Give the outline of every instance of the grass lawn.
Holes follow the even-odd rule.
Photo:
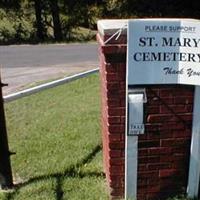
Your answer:
[[[0,193],[0,200],[108,200],[109,198],[102,167],[101,137],[99,124],[100,120],[99,80],[98,73],[73,82],[9,103],[5,105],[10,150],[16,152],[12,157],[12,166],[14,178],[18,183],[15,190],[11,193]],[[170,200],[186,200],[184,197],[182,198],[175,198]]]
[[[77,81],[21,99],[5,105],[10,150],[16,152],[16,155],[12,156],[12,167],[15,180],[21,182],[13,193],[1,194],[0,199],[7,200],[13,199],[18,200],[49,200],[82,199],[101,200],[108,199],[108,195],[105,182],[105,179],[102,168],[102,162],[101,139],[99,123],[100,114],[99,89],[99,85],[98,74],[96,74]]]

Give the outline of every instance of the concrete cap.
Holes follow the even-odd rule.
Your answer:
[[[128,20],[126,19],[117,19],[113,20],[113,19],[111,20],[99,20],[97,23],[98,30],[100,34],[104,36],[105,35],[111,35],[115,33],[120,29],[123,28],[122,33],[122,34],[126,34],[127,30]]]

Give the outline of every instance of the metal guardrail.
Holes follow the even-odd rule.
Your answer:
[[[98,72],[99,70],[99,68],[97,68],[84,72],[80,73],[67,77],[60,79],[47,83],[27,89],[11,94],[3,97],[3,99],[5,103],[13,101],[23,97],[31,95],[37,93],[41,91],[55,87],[69,82],[82,78],[94,73]]]

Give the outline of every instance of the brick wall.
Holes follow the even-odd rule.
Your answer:
[[[186,191],[189,163],[189,156],[191,137],[191,131],[194,88],[191,86],[179,85],[159,86],[147,86],[146,88],[148,101],[145,105],[145,134],[139,136],[138,155],[138,177],[137,200],[150,200],[163,199],[172,195]],[[103,146],[104,168],[111,195],[113,199],[124,196],[125,158],[125,90],[126,86],[125,82],[126,78],[126,36],[122,35],[117,41],[113,40],[106,44],[103,43],[110,36],[97,34],[97,39],[99,43],[100,74],[101,78],[101,117]]]
[[[193,101],[193,92],[194,88],[191,86],[185,86],[173,85],[171,86],[165,86],[147,87],[147,97],[148,101],[145,107],[145,125],[146,129],[145,134],[139,137],[139,146],[138,169],[138,199],[152,200],[163,199],[169,196],[186,192],[188,174],[190,150],[192,117]]]

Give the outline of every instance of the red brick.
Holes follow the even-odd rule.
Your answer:
[[[119,125],[111,124],[113,125],[109,125],[108,128],[109,132],[112,133],[124,133],[125,131],[125,126],[123,125]]]
[[[161,179],[158,177],[154,178],[156,177],[149,177],[147,180],[147,185],[155,185],[159,184]]]
[[[155,124],[151,123],[147,123],[147,121],[145,125],[145,130],[148,131],[159,131],[161,126],[163,125],[160,123],[153,123]]]
[[[124,175],[124,167],[119,165],[117,166],[111,166],[111,168],[109,170],[111,175]]]
[[[117,71],[117,70],[116,66],[110,63],[106,63],[105,68],[106,72],[111,73],[116,73]]]
[[[126,102],[125,98],[120,98],[120,105],[121,107],[125,107],[126,103]]]
[[[172,148],[168,147],[156,147],[154,148],[149,148],[148,151],[148,155],[152,155],[150,156],[155,155],[170,155],[172,152]]]
[[[125,114],[125,107],[119,107],[117,108],[108,108],[108,115],[113,116],[124,116]]]
[[[149,100],[148,99],[148,103],[147,106],[148,104],[153,105],[162,105],[163,103],[168,104],[173,104],[174,102],[174,98],[172,97],[167,97],[163,98],[160,100],[159,98],[155,97],[153,98]]]
[[[114,184],[116,182],[120,183],[124,183],[124,176],[118,175],[110,175],[109,179],[110,178],[109,182],[112,184]]]
[[[173,113],[171,112],[173,111],[175,113],[179,113],[192,112],[193,108],[192,105],[169,105],[167,106],[164,105],[160,106],[160,113],[167,114]]]
[[[108,99],[112,98],[116,98],[117,99],[120,95],[119,91],[120,92],[118,89],[113,89],[108,91],[107,90],[107,95]]]
[[[182,159],[184,160],[174,161],[172,164],[172,168],[177,169],[182,169],[184,165],[185,166],[189,166],[189,158],[188,160]],[[186,175],[187,177],[187,174]]]
[[[166,155],[162,155],[162,157],[161,155],[159,160],[161,163],[166,162],[172,162],[173,160],[173,156]]]
[[[106,76],[106,80],[109,81],[118,81],[118,75],[115,73],[107,73]]]
[[[125,116],[121,116],[121,123],[124,124],[125,124],[126,118]]]
[[[177,173],[177,170],[173,169],[163,169],[159,171],[159,177],[162,178],[170,177]]]
[[[152,163],[147,165],[149,171],[150,170],[156,170],[163,169],[167,169],[171,168],[171,164],[167,163]]]
[[[124,195],[124,190],[120,188],[119,189],[115,189],[115,190],[111,192],[112,198],[112,200],[120,199],[118,198],[123,195]]]
[[[192,104],[193,102],[193,97],[192,96],[186,97],[185,97],[179,96],[181,97],[177,97],[174,99],[174,103],[177,104],[183,104],[187,105],[188,104]]]
[[[125,146],[124,142],[110,142],[109,144],[109,148],[112,149],[117,149],[115,150],[120,149],[122,149],[120,150],[124,149]]]
[[[161,139],[160,138],[161,136],[159,131],[150,131],[146,130],[144,135],[146,136],[146,139],[151,140]]]
[[[143,178],[149,178],[149,177],[153,178],[157,178],[159,175],[158,171],[147,171],[143,172],[138,172],[138,177]]]
[[[144,141],[146,140],[142,141],[139,140],[138,144],[139,148],[143,148],[158,147],[160,145],[160,141],[158,140],[148,140]]]
[[[156,163],[160,162],[160,156],[139,156],[138,159],[138,163],[144,164],[145,163]]]
[[[113,158],[120,158],[121,156],[121,151],[119,150],[110,150],[109,153],[110,157]]]
[[[122,140],[121,137],[121,135],[119,134],[109,134],[108,137],[110,142],[116,142],[117,141],[118,142]]]
[[[121,120],[121,117],[117,116],[109,116],[108,119],[108,123],[111,124],[120,124]]]
[[[124,97],[126,95],[126,91],[124,90],[119,90],[119,96]]]
[[[137,181],[138,187],[143,187],[148,185],[147,179],[138,177]]]
[[[175,96],[179,96],[177,97],[182,96],[186,96],[187,97],[188,96],[192,96],[194,91],[193,88],[188,88],[190,89],[186,88],[188,89],[184,88],[178,88],[174,91],[173,95]]]
[[[156,184],[158,185],[151,186],[147,186],[147,192],[150,193],[156,193],[160,192],[160,185]]]
[[[137,199],[142,200],[147,200],[146,197],[146,193],[144,194],[139,194],[137,195]]]
[[[179,121],[180,122],[166,122],[161,125],[160,125],[159,129],[160,131],[167,130],[167,131],[170,130],[183,130],[187,127],[186,126],[183,122]]]
[[[124,186],[124,181],[123,183],[120,179],[119,181],[115,181],[110,183],[110,186],[113,188],[123,188]]]
[[[139,141],[145,141],[147,138],[147,133],[143,134],[142,134],[138,136]],[[153,139],[155,139],[154,137]]]
[[[146,171],[147,169],[147,165],[145,164],[139,164],[138,167],[138,171]]]
[[[120,86],[118,82],[108,82],[107,85],[107,90],[119,90],[119,86]]]
[[[146,200],[158,200],[158,194],[156,193],[147,193],[146,196]],[[160,200],[160,199],[159,198],[159,200]]]
[[[159,106],[148,106],[147,110],[148,114],[159,114],[160,113],[160,109]]]
[[[181,147],[177,146],[173,147],[172,151],[173,151],[174,154],[183,154],[187,152],[189,152],[190,147],[190,143],[186,145]]]
[[[123,158],[113,158],[111,159],[110,160],[110,164],[113,165],[125,165],[125,159]]]
[[[148,98],[153,97],[156,95],[159,96],[160,92],[160,88],[151,88],[147,87],[146,90],[146,91]]]
[[[173,139],[161,139],[161,146],[164,147],[169,147],[176,146],[181,147],[188,144],[190,141],[184,138],[175,138],[177,139],[171,138]]]
[[[155,122],[159,123],[157,122],[163,123],[172,121],[176,121],[178,119],[172,114],[150,114],[149,116],[148,114],[147,122],[152,123],[150,122]]]
[[[192,117],[193,117],[192,113],[186,113],[182,114],[178,114],[178,116],[180,116],[182,120],[188,121],[192,121]]]
[[[116,98],[109,98],[107,102],[107,103],[110,108],[114,107],[117,108],[115,107],[120,107],[121,103],[120,105],[120,100]]]
[[[125,90],[126,88],[126,82],[124,81],[120,81],[120,89]]]
[[[190,138],[191,136],[192,131],[190,130],[185,129],[185,130],[176,131],[175,129],[173,132],[173,137],[176,138],[176,137],[181,138],[181,137],[186,138]]]
[[[141,148],[139,149],[138,150],[138,156],[140,157],[148,155],[148,149],[144,149],[146,148],[142,149]]]

